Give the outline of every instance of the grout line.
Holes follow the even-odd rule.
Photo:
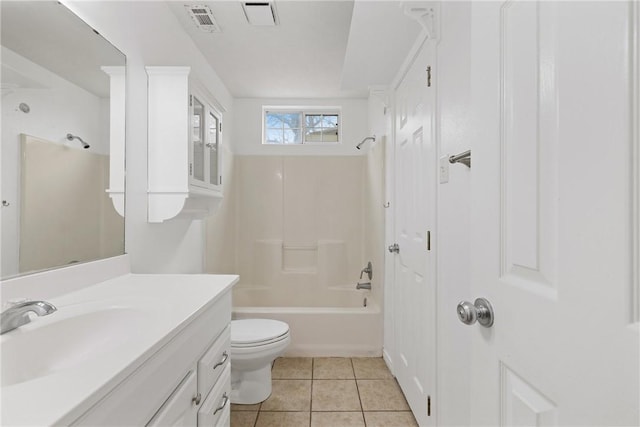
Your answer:
[[[350,358],[351,366],[353,371],[355,384],[356,384],[356,388],[358,395],[360,405],[361,413],[364,425],[366,427],[366,420],[364,414],[364,410],[358,384],[358,380],[356,377],[355,372],[355,368],[353,362],[353,358]]]
[[[313,392],[314,376],[313,371],[314,373],[314,364],[315,358],[311,358],[311,388],[309,415],[309,427],[311,427],[311,424],[312,420],[311,420],[313,409]]]

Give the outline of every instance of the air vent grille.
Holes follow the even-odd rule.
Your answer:
[[[200,25],[214,25],[209,15],[199,14],[197,15],[195,15]]]
[[[221,32],[221,30],[215,19],[211,10],[208,6],[194,5],[185,5],[188,12],[194,22],[199,29],[206,32]]]
[[[248,23],[255,26],[274,26],[279,24],[274,2],[243,2],[242,4]]]

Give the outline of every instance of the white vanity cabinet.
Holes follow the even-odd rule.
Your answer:
[[[222,119],[223,109],[208,92],[195,81],[189,78],[190,67],[171,66],[146,67],[148,82],[148,222],[161,222],[173,218],[191,218],[200,219],[212,213],[221,201],[222,194],[221,153]]]
[[[175,390],[146,426],[181,426],[216,427],[229,426],[230,414],[230,392],[231,394],[229,351],[230,336],[228,327],[197,364],[197,369],[190,369]]]
[[[196,318],[158,351],[151,355],[143,364],[74,422],[73,426],[114,426],[118,425],[155,426],[228,426],[230,406],[230,343],[231,293],[229,288],[214,304]]]

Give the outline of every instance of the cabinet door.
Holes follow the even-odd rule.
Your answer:
[[[193,89],[190,98],[191,126],[190,131],[190,152],[189,157],[190,161],[189,176],[190,185],[211,190],[221,190],[221,175],[220,171],[221,155],[221,134],[222,128],[221,115],[198,89]]]
[[[217,186],[221,185],[220,162],[221,157],[220,154],[220,150],[221,124],[220,115],[213,110],[208,110],[208,139],[207,143],[208,153],[208,175],[207,183],[213,186]]]
[[[207,143],[206,139],[208,136],[205,131],[205,122],[207,118],[205,111],[205,105],[196,95],[190,95],[190,114],[191,118],[190,123],[190,166],[189,170],[191,182],[196,185],[206,183],[205,176],[206,178],[205,164],[207,161],[206,145]]]
[[[198,406],[194,399],[197,393],[197,377],[193,371],[190,371],[148,424],[147,426],[197,426],[197,416]]]

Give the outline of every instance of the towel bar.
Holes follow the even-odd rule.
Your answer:
[[[453,155],[449,157],[449,161],[451,164],[458,163],[462,163],[466,165],[466,166],[470,168],[471,166],[471,149],[456,155]]]

